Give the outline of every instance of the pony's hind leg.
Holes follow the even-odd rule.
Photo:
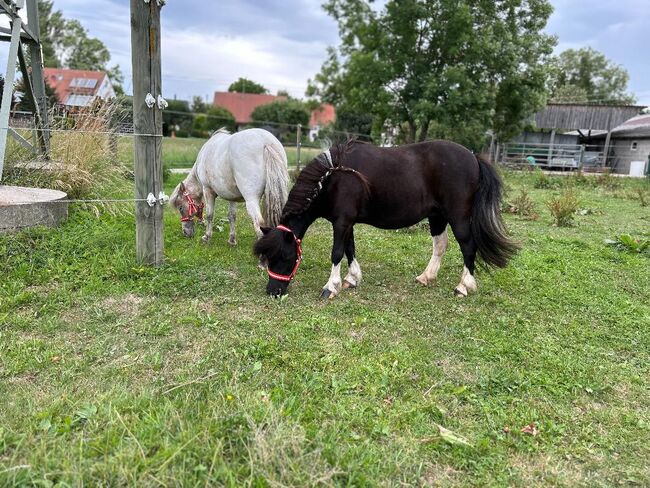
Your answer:
[[[253,221],[253,224],[257,239],[261,238],[263,234],[261,230],[261,226],[265,223],[261,213],[259,202],[259,198],[252,198],[250,199],[246,198],[245,201],[247,211]]]
[[[455,225],[452,224],[452,229],[460,247],[463,256],[464,266],[460,281],[454,291],[457,296],[466,297],[469,293],[477,290],[477,284],[474,277],[475,267],[475,261],[477,250],[477,246],[472,235],[469,220],[465,220],[461,224]]]
[[[237,244],[236,235],[236,202],[232,201],[229,204],[229,211],[228,215],[229,225],[229,237],[228,244],[234,246]]]
[[[206,229],[205,233],[202,237],[203,242],[208,242],[212,236],[213,232],[213,221],[215,202],[217,196],[215,192],[208,188],[204,186],[204,192],[206,215]]]
[[[362,277],[361,269],[355,255],[355,247],[353,229],[351,229],[349,238],[347,240],[345,246],[345,254],[348,261],[348,272],[344,279],[342,286],[344,289],[349,288],[355,288],[360,284]]]
[[[442,258],[446,251],[448,245],[447,222],[441,218],[430,217],[429,220],[430,231],[432,238],[433,247],[432,256],[428,264],[423,273],[416,277],[416,281],[426,286],[436,279],[441,264]]]

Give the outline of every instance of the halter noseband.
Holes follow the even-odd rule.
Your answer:
[[[203,217],[203,210],[205,204],[201,203],[197,205],[189,193],[186,191],[182,193],[186,199],[188,203],[188,213],[186,217],[181,217],[181,222],[191,221],[195,216],[201,221]]]
[[[272,271],[267,267],[267,272],[270,278],[276,279],[276,280],[288,282],[292,280],[296,274],[302,259],[301,241],[295,234],[291,229],[283,225],[278,225],[276,228],[283,231],[291,233],[293,237],[296,244],[297,256],[295,264],[290,274],[286,275],[279,274]]]

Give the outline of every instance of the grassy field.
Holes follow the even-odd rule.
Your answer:
[[[202,145],[206,142],[206,139],[194,138],[173,138],[165,137],[163,140],[163,163],[166,168],[191,168]],[[118,147],[119,155],[119,160],[129,165],[133,165],[133,138],[125,136],[120,138]],[[320,150],[311,148],[303,147],[301,150],[301,160],[302,164],[308,162],[320,152]],[[297,153],[295,147],[285,146],[289,165],[296,166]]]
[[[615,188],[567,178],[551,178],[550,189],[535,189],[532,174],[506,174],[509,202],[525,188],[536,205],[537,221],[507,214],[508,227],[524,247],[508,269],[478,273],[479,293],[462,300],[452,296],[463,262],[453,239],[435,287],[423,288],[413,281],[430,259],[431,239],[423,226],[392,233],[359,225],[356,250],[366,279],[358,289],[324,303],[317,296],[328,276],[331,228],[319,221],[304,238],[305,260],[286,300],[274,301],[264,297],[265,276],[250,253],[254,235],[248,218],[240,208],[237,247],[227,246],[227,231],[217,232],[209,245],[181,237],[178,215],[166,211],[166,264],[157,270],[135,264],[133,216],[94,216],[78,209],[61,229],[30,231],[0,239],[0,418],[0,486],[400,486],[577,486],[650,485],[650,258],[604,245],[604,240],[623,233],[648,238],[650,210],[628,196],[646,183],[623,181]],[[545,202],[573,182],[581,205],[573,228],[553,227]],[[218,218],[226,217],[226,204],[219,202]],[[170,190],[179,178],[177,174],[167,184]]]

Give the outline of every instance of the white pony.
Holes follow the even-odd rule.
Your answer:
[[[245,201],[247,210],[252,219],[257,238],[261,237],[261,225],[277,225],[288,196],[288,183],[287,158],[282,144],[269,131],[253,128],[232,134],[221,128],[203,145],[189,174],[175,189],[170,198],[170,204],[178,210],[181,216],[183,234],[187,237],[194,236],[194,218],[201,219],[204,203],[206,210],[206,231],[202,239],[207,242],[211,238],[213,231],[213,217],[215,200],[217,196],[230,201],[229,215],[230,233],[228,242],[232,245],[236,244],[235,221],[236,202]],[[260,208],[260,200],[263,194],[265,199],[265,217],[263,220]]]

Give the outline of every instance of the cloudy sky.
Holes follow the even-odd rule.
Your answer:
[[[210,96],[216,90],[225,90],[232,80],[244,76],[260,82],[274,93],[279,89],[286,89],[295,96],[303,96],[307,80],[317,73],[324,59],[326,46],[337,44],[336,26],[321,9],[322,0],[168,0],[162,12],[163,26],[163,85],[166,98],[190,99],[192,95]],[[558,52],[564,49],[591,46],[628,70],[630,74],[629,88],[641,104],[650,105],[650,55],[647,50],[650,21],[650,0],[550,0],[555,9],[546,31],[559,36]],[[127,77],[126,87],[128,92],[131,72],[129,19],[129,0],[54,0],[55,8],[62,10],[66,17],[79,19],[92,35],[101,39],[111,50],[113,61],[120,64]]]

